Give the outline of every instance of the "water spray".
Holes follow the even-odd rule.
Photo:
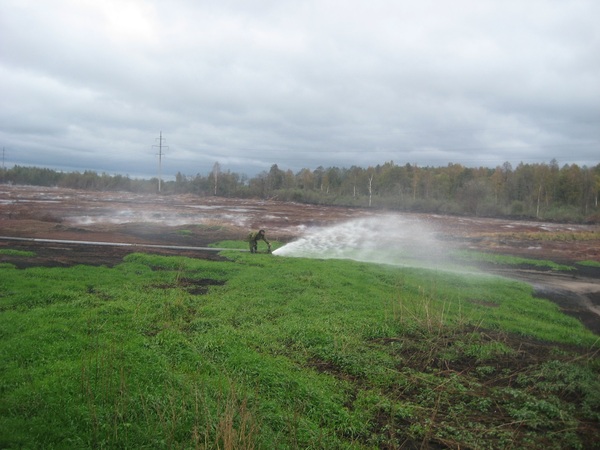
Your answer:
[[[273,254],[281,256],[329,259],[350,259],[359,261],[425,268],[443,268],[447,263],[446,257],[448,252],[445,244],[437,238],[433,229],[425,222],[415,218],[398,215],[387,215],[357,219],[327,227],[310,230],[305,236],[274,251]]]

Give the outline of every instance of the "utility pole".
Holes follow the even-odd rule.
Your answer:
[[[2,169],[4,172],[5,168],[5,149],[3,146],[2,162]]]
[[[161,190],[161,180],[162,164],[163,148],[168,149],[168,146],[163,146],[163,142],[164,138],[162,138],[162,131],[161,131],[159,136],[160,137],[155,139],[160,142],[159,143],[158,145],[153,145],[153,147],[158,147],[159,149],[159,153],[157,154],[159,157],[158,179],[158,191],[160,194]]]

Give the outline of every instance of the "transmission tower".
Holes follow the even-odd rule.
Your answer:
[[[159,151],[157,155],[158,155],[159,159],[158,174],[158,191],[160,194],[161,190],[161,181],[162,165],[163,149],[168,149],[169,147],[163,145],[164,138],[162,138],[162,131],[161,131],[159,136],[160,137],[155,139],[160,143],[157,145],[153,145],[153,148],[158,146]]]

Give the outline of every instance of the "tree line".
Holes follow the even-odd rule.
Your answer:
[[[309,169],[303,169],[297,172],[281,169],[276,165],[252,178],[222,168],[218,161],[208,174],[185,175],[179,171],[171,181],[161,181],[160,195],[190,193],[202,196],[273,199],[305,203],[378,208],[404,211],[500,217],[517,217],[549,220],[599,223],[600,164],[592,167],[565,164],[561,168],[555,159],[547,163],[523,164],[514,167],[508,162],[494,168],[471,168],[451,163],[444,167],[421,167],[409,164],[399,165],[391,161],[377,166],[341,168],[336,167]],[[91,190],[149,193],[158,192],[159,178],[139,179],[91,171],[77,172],[62,172],[44,168],[16,166],[0,171],[0,182]]]

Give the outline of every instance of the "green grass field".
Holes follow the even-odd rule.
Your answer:
[[[21,271],[6,263],[0,267],[0,448],[272,449],[463,448],[594,448],[600,428],[600,345],[599,338],[547,300],[533,297],[531,286],[497,277],[403,268],[350,261],[304,259],[226,251],[227,262],[133,254],[115,267],[29,268]],[[232,248],[246,244],[226,242],[215,245]]]

